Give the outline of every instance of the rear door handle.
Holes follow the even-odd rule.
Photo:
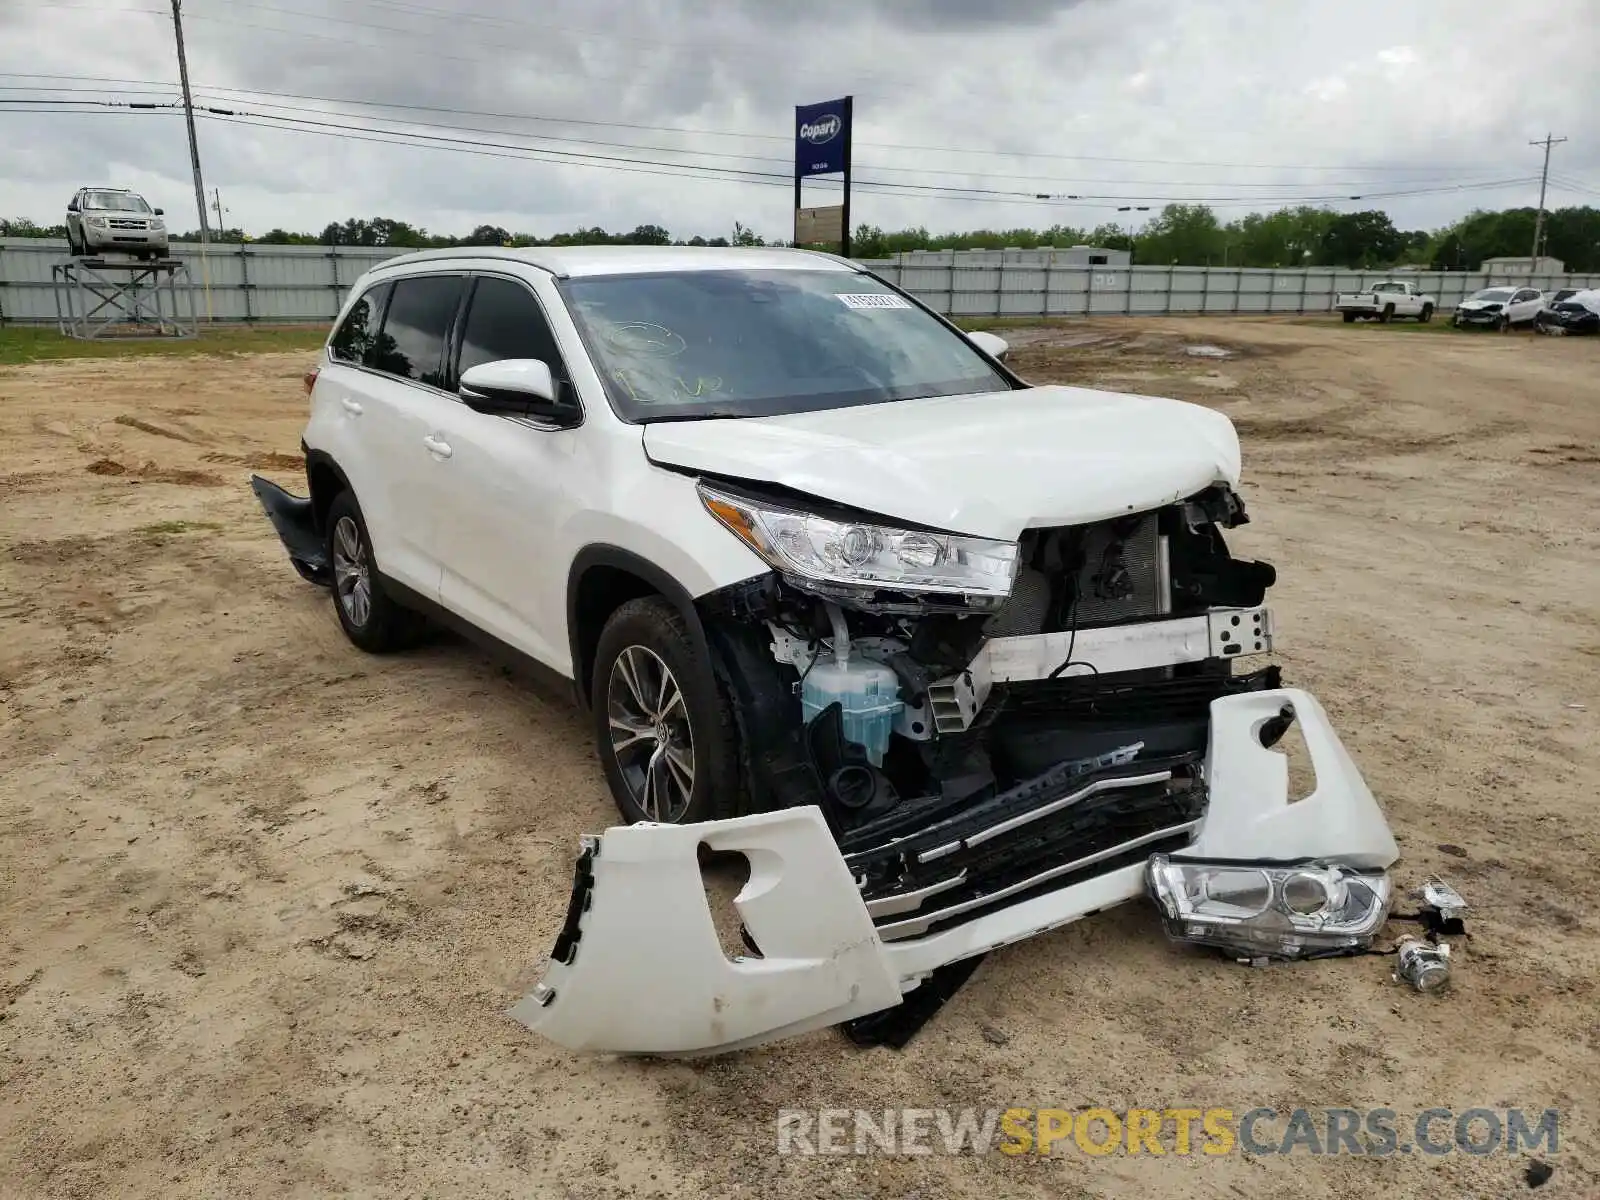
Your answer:
[[[348,397],[341,397],[341,405],[346,412],[354,416],[360,416],[363,412],[363,408],[360,403]]]
[[[424,436],[423,443],[430,453],[441,459],[450,458],[453,452],[449,444],[433,436]]]

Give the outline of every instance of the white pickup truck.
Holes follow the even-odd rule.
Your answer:
[[[1386,281],[1375,284],[1365,292],[1336,294],[1334,310],[1342,314],[1345,323],[1353,323],[1358,317],[1386,322],[1395,317],[1413,317],[1422,322],[1430,322],[1438,303],[1434,296],[1422,293],[1416,283],[1409,281]]]

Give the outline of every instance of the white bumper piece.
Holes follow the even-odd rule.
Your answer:
[[[716,1053],[757,1045],[892,1007],[935,968],[1061,926],[1144,893],[1143,861],[1011,905],[980,909],[960,923],[919,938],[882,939],[817,807],[805,807],[697,825],[617,827],[587,842],[569,920],[540,984],[510,1010],[513,1017],[560,1044],[577,1050],[684,1055]],[[1288,861],[1318,859],[1367,870],[1384,870],[1399,856],[1392,834],[1371,792],[1314,698],[1297,688],[1232,695],[1213,702],[1206,772],[1210,804],[1186,856],[1213,859]],[[697,850],[701,845],[746,856],[751,877],[733,903],[762,956],[731,959],[722,951],[706,899]],[[1261,745],[1260,728],[1287,704],[1293,707],[1317,780],[1309,796],[1290,801],[1288,758]]]

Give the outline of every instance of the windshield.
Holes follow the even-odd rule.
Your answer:
[[[622,275],[573,279],[562,285],[567,303],[621,417],[637,422],[774,415],[920,398],[1005,390],[1013,386],[964,337],[872,277],[836,270],[715,270]]]
[[[1508,301],[1513,294],[1513,289],[1507,288],[1492,288],[1478,291],[1469,299],[1485,301]]]
[[[92,191],[84,193],[81,207],[87,210],[105,210],[147,213],[151,211],[148,205],[141,197],[129,193],[117,192]]]

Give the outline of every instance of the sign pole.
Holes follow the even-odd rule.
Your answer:
[[[851,254],[851,182],[853,122],[853,96],[846,96],[843,101],[844,136],[844,151],[841,256],[848,259]]]
[[[797,246],[817,244],[836,245],[843,257],[850,254],[851,151],[853,139],[853,97],[846,96],[840,99],[795,107],[795,175],[793,244]],[[807,210],[803,208],[803,181],[807,176],[843,175],[842,204]]]

